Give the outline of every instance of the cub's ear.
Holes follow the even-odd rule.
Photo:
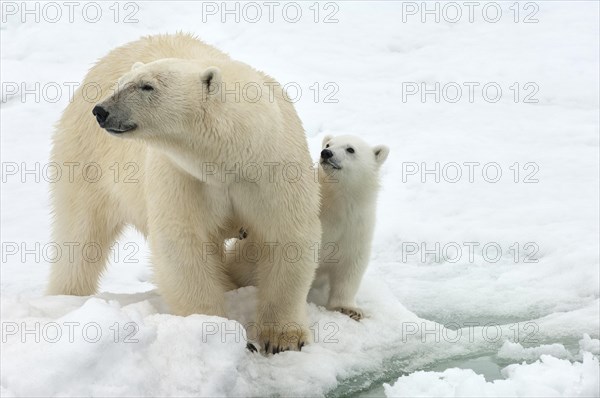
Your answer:
[[[219,68],[213,66],[208,68],[203,72],[201,74],[201,80],[203,92],[207,93],[207,97],[215,96],[219,93],[222,81],[222,77],[221,72]]]
[[[378,166],[380,166],[384,163],[387,158],[389,154],[389,147],[388,147],[384,145],[379,145],[374,147],[373,146],[373,150],[376,162],[377,162]]]
[[[132,66],[131,70],[133,71],[133,70],[137,69],[142,66],[144,66],[144,63],[140,62],[135,62]]]
[[[331,135],[326,135],[323,140],[322,145],[322,147],[326,147],[324,146],[334,137]]]

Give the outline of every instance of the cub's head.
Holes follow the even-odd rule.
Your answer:
[[[159,134],[164,138],[169,136],[173,139],[175,135],[192,130],[191,126],[202,119],[202,111],[210,106],[211,98],[218,92],[221,81],[221,74],[219,69],[215,67],[200,69],[195,62],[178,59],[162,59],[146,64],[138,62],[133,65],[130,71],[119,79],[117,90],[95,106],[92,112],[100,126],[112,134],[127,137],[147,138]]]
[[[358,137],[350,135],[345,135],[333,137],[328,135],[324,138],[320,155],[319,163],[324,172],[338,177],[342,182],[351,179],[359,183],[364,183],[368,181],[367,179],[376,179],[380,167],[388,157],[389,149],[386,145],[380,145],[372,147]]]

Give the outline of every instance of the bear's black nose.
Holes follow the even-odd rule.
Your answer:
[[[109,114],[110,113],[103,108],[103,107],[97,105],[93,108],[92,113],[96,118],[96,119],[101,126],[104,124]]]
[[[333,155],[333,153],[328,149],[323,149],[321,153],[321,158],[326,159],[328,159],[332,157]]]

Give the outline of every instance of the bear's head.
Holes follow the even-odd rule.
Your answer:
[[[100,126],[111,134],[129,138],[150,138],[159,136],[164,139],[176,140],[178,134],[185,134],[194,130],[203,119],[203,114],[211,104],[219,89],[221,82],[221,73],[218,67],[200,68],[196,62],[179,59],[161,59],[145,64],[138,62],[133,65],[130,71],[121,77],[114,93],[96,105],[92,112]]]
[[[343,135],[334,137],[329,135],[324,138],[322,145],[319,162],[322,169],[325,173],[344,183],[351,183],[364,184],[368,183],[372,180],[376,180],[380,166],[384,163],[388,156],[389,152],[389,148],[384,145],[380,145],[372,147],[358,137],[350,135]]]

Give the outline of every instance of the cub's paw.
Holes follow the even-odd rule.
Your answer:
[[[275,354],[286,351],[300,351],[304,346],[310,342],[310,337],[308,330],[294,322],[282,325],[274,323],[263,324],[258,336],[258,344],[262,352],[266,354]]]
[[[360,321],[363,317],[363,313],[361,309],[360,308],[352,307],[336,307],[332,310],[340,312],[348,316],[352,319],[356,321]]]

